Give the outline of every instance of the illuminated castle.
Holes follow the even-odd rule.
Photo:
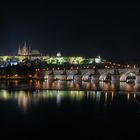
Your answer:
[[[31,46],[27,46],[26,41],[23,46],[24,47],[19,47],[18,51],[18,55],[21,56],[30,56],[28,55],[33,56],[39,56],[42,54],[38,51],[40,50],[33,50],[32,51]]]

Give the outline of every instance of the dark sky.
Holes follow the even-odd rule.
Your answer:
[[[57,51],[61,51],[63,55],[82,55],[91,56],[100,55],[106,58],[136,58],[140,59],[140,9],[138,4],[134,3],[107,3],[103,2],[97,3],[90,3],[86,2],[76,3],[70,3],[66,2],[60,3],[53,2],[39,1],[32,0],[28,1],[22,1],[12,1],[10,2],[6,1],[0,4],[0,54],[6,55],[9,54],[16,54],[19,45],[24,43],[24,41],[31,45],[33,49],[39,49],[43,53],[56,54]]]

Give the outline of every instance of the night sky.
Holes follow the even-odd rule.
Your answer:
[[[1,3],[0,12],[0,55],[16,55],[17,51],[19,45],[22,45],[25,41],[32,46],[32,49],[38,49],[44,54],[48,54],[55,55],[57,51],[61,51],[62,55],[66,55],[73,56],[71,55],[93,56],[100,55],[105,58],[125,58],[134,59],[132,58],[140,59],[140,9],[138,4],[130,3],[87,3],[83,2],[79,3],[70,3],[66,2],[60,3],[53,2],[39,1],[22,1],[13,1],[9,2]]]

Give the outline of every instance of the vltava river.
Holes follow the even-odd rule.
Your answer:
[[[138,133],[138,129],[136,128],[140,126],[140,86],[137,84],[115,83],[90,83],[86,82],[80,83],[54,81],[56,82],[40,81],[22,81],[13,80],[9,81],[0,81],[0,129],[4,131],[8,131],[15,135],[17,133],[24,134],[25,137],[28,133],[35,137],[34,133],[46,137],[52,133],[56,134],[57,136],[66,134],[70,136],[74,135],[83,136],[105,137],[118,138],[131,136],[135,138]]]

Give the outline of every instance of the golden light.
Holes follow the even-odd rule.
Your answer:
[[[18,77],[18,74],[13,75],[16,77]]]
[[[130,95],[128,91],[127,98],[128,103],[130,99]]]

